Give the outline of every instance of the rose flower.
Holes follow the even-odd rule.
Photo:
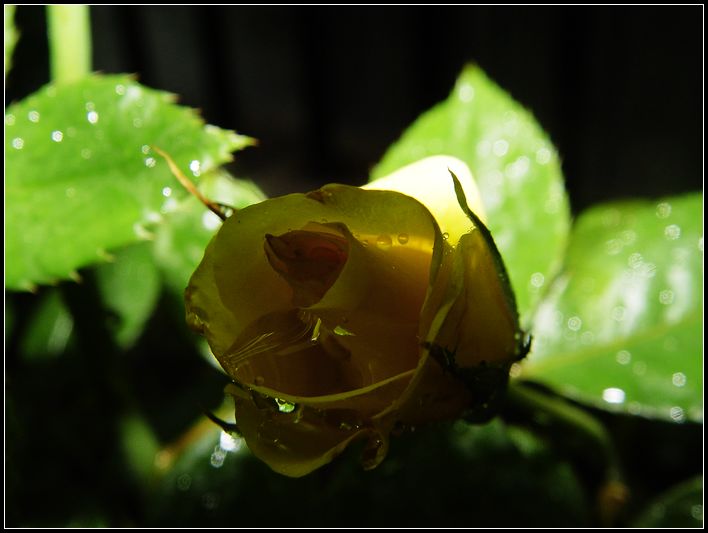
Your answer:
[[[353,441],[366,439],[363,467],[374,468],[386,457],[390,432],[432,421],[454,418],[464,413],[477,418],[489,416],[508,379],[508,366],[522,354],[517,312],[498,252],[480,218],[482,208],[474,181],[463,162],[449,157],[431,157],[361,188],[334,184],[306,194],[290,194],[247,207],[229,216],[211,242],[185,293],[189,326],[206,336],[213,353],[234,383],[226,389],[234,396],[236,423],[252,452],[277,472],[297,478],[331,461]],[[470,199],[476,214],[469,209],[465,198]]]

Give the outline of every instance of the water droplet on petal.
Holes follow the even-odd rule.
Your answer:
[[[380,235],[377,239],[376,243],[379,248],[385,250],[389,250],[392,245],[392,241],[390,236],[386,235]]]
[[[142,145],[141,148],[141,152],[146,155],[149,153],[150,153],[151,149],[150,146],[146,145]]]
[[[21,137],[17,137],[13,139],[11,144],[13,148],[19,150],[23,148],[24,146],[24,141]]]
[[[450,235],[446,232],[442,233],[442,236],[443,240],[448,240],[449,236]]]
[[[172,193],[172,189],[169,187],[164,187],[162,190],[162,195],[165,197],[170,197]]]
[[[145,166],[149,168],[153,168],[156,164],[156,159],[152,157],[147,157],[149,158],[145,158],[144,162]]]
[[[40,114],[37,110],[33,110],[28,113],[28,117],[29,121],[34,123],[38,123],[40,119]]]
[[[622,404],[625,400],[625,393],[622,389],[611,387],[613,388],[608,388],[603,391],[602,396],[603,400],[608,403],[615,404]]]
[[[97,112],[95,111],[89,111],[87,114],[87,119],[90,124],[95,124],[99,121],[99,116]]]
[[[12,126],[15,124],[16,120],[16,119],[15,115],[11,114],[7,114],[5,118],[5,124],[8,126]]]
[[[398,235],[397,239],[399,243],[399,244],[404,245],[408,243],[409,239],[409,237],[407,233],[402,233]]]
[[[62,142],[63,138],[63,134],[60,130],[56,130],[51,133],[51,139],[55,142]]]
[[[119,84],[115,86],[115,90],[116,94],[123,96],[126,92],[126,89],[124,85],[120,84]]]
[[[284,413],[290,413],[294,411],[297,405],[286,400],[275,398],[275,401],[278,407],[279,412]]]

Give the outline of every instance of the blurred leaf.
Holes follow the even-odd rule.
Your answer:
[[[239,440],[234,452],[223,453],[220,440],[214,433],[195,442],[164,478],[161,494],[151,506],[155,513],[149,523],[156,526],[185,525],[247,527],[423,527],[578,526],[589,525],[588,507],[582,488],[568,463],[556,457],[542,441],[525,430],[516,428],[512,431],[498,420],[484,426],[470,426],[464,423],[423,428],[394,440],[388,457],[377,469],[367,472],[362,469],[357,450],[351,450],[326,467],[302,478],[294,479],[278,475],[248,453]]]
[[[106,250],[141,240],[149,236],[144,224],[157,222],[163,212],[185,195],[169,172],[166,164],[149,147],[158,146],[170,154],[181,168],[189,169],[197,176],[229,160],[231,151],[248,146],[250,139],[204,124],[193,110],[173,105],[174,96],[143,87],[125,75],[95,76],[57,87],[50,85],[6,110],[6,256],[6,288],[29,289],[34,285],[69,277],[75,269],[103,260]]]
[[[659,202],[631,201],[606,204],[592,208],[580,216],[574,229],[564,270],[536,315],[533,348],[522,368],[522,376],[545,384],[575,399],[608,409],[677,421],[702,420],[702,198],[700,193],[669,198]]]
[[[59,289],[51,288],[42,295],[22,335],[20,350],[25,358],[32,360],[36,360],[56,357],[62,355],[65,351],[72,334],[74,323],[73,317],[63,301]]]
[[[638,528],[680,528],[703,527],[703,477],[698,477],[674,487],[657,498],[630,526]]]
[[[569,209],[559,160],[555,149],[532,115],[493,82],[477,66],[468,66],[462,73],[449,98],[422,115],[387,152],[370,176],[372,180],[386,175],[408,164],[431,155],[445,154],[464,159],[478,183],[488,217],[488,226],[505,262],[516,297],[523,324],[527,328],[529,318],[545,287],[559,267],[569,228]]]
[[[16,6],[12,5],[4,5],[4,71],[5,77],[12,66],[12,57],[15,45],[18,39],[18,34],[14,23],[14,19]]]
[[[124,416],[120,424],[120,431],[123,451],[127,465],[135,479],[147,490],[151,482],[155,481],[156,470],[155,459],[159,449],[159,443],[154,432],[148,423],[140,415],[133,414]]]
[[[115,322],[109,324],[109,328],[117,344],[125,349],[133,345],[141,333],[159,298],[161,283],[160,274],[153,258],[150,243],[140,243],[124,248],[115,253],[115,260],[96,267],[96,282],[107,311],[114,314]]]
[[[221,220],[194,197],[190,197],[177,204],[165,216],[165,223],[157,228],[154,243],[155,260],[164,274],[167,286],[181,297],[189,279],[203,257],[206,246],[221,225]],[[266,199],[263,193],[251,182],[234,178],[224,171],[218,170],[202,176],[200,191],[211,200],[239,209]]]

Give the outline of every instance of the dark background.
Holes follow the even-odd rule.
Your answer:
[[[145,85],[179,94],[183,104],[201,108],[207,122],[258,138],[261,145],[236,154],[235,174],[254,179],[269,195],[306,190],[333,181],[362,183],[386,149],[418,115],[448,95],[465,63],[473,61],[535,114],[560,150],[574,212],[595,202],[621,197],[673,194],[702,188],[703,7],[564,8],[498,7],[216,7],[92,6],[94,70],[135,73]],[[252,459],[230,459],[220,471],[209,467],[207,455],[193,461],[191,491],[179,490],[180,469],[161,485],[148,485],[129,472],[120,439],[123,416],[140,413],[163,445],[174,441],[202,417],[202,406],[215,409],[223,400],[224,377],[202,360],[184,326],[182,303],[164,294],[138,345],[124,353],[111,344],[105,310],[87,268],[83,283],[41,288],[39,295],[8,293],[6,305],[13,307],[17,323],[6,333],[6,504],[8,525],[289,526],[374,525],[449,526],[597,526],[578,502],[578,490],[592,502],[593,473],[582,470],[585,462],[533,444],[519,450],[497,426],[485,426],[461,453],[437,427],[397,442],[385,464],[368,474],[358,466],[358,451],[301,480],[284,479]],[[677,425],[597,412],[618,444],[633,496],[630,510],[635,513],[670,486],[702,472],[702,427],[696,424]],[[27,96],[49,80],[44,6],[20,6],[15,16],[21,34],[6,85],[7,103]],[[39,299],[57,289],[74,317],[76,327],[65,354],[32,360],[23,355],[22,340]]]
[[[571,201],[575,211],[601,200],[632,196],[655,196],[702,188],[702,7],[364,7],[236,7],[96,6],[92,8],[95,71],[136,73],[145,85],[177,93],[184,104],[200,108],[208,122],[258,138],[261,146],[237,155],[234,172],[252,178],[271,195],[310,189],[331,181],[362,183],[386,149],[419,114],[447,96],[464,64],[473,61],[535,114],[561,152]],[[20,7],[16,18],[22,33],[6,88],[8,102],[24,96],[49,81],[43,7]]]

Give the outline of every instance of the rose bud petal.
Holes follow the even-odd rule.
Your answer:
[[[342,185],[328,185],[309,194],[294,194],[265,201],[238,211],[228,218],[210,243],[186,290],[188,324],[205,336],[221,365],[235,383],[228,388],[235,400],[237,424],[252,452],[275,470],[290,476],[302,476],[330,461],[355,439],[368,439],[363,466],[373,469],[385,456],[393,427],[458,416],[466,409],[485,409],[506,380],[508,367],[519,354],[518,321],[512,295],[502,276],[503,266],[484,224],[468,208],[464,196],[479,197],[465,164],[451,158],[433,158],[370,185],[403,187],[404,191],[370,190]],[[404,176],[432,176],[434,181],[414,186]],[[463,177],[463,182],[441,175],[450,167]]]

